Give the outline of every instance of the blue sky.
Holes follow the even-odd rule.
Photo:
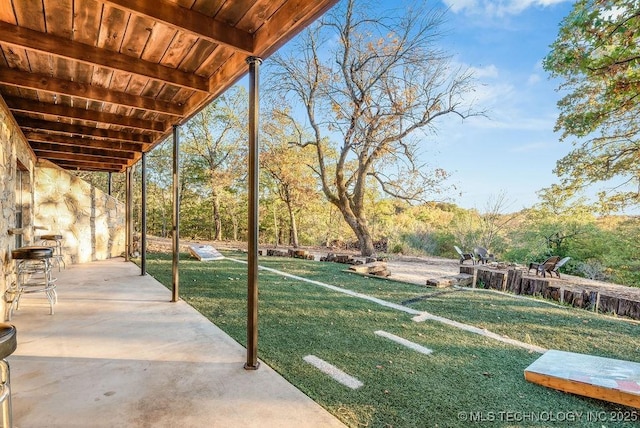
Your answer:
[[[478,110],[486,110],[487,117],[474,117],[461,121],[459,117],[451,116],[436,124],[437,134],[427,136],[422,151],[423,160],[431,166],[444,169],[451,174],[448,184],[456,187],[453,191],[433,197],[455,203],[464,208],[474,208],[484,213],[489,204],[503,194],[505,201],[503,212],[515,212],[539,202],[536,192],[560,180],[552,173],[556,162],[572,149],[571,141],[559,142],[559,134],[553,131],[558,113],[556,105],[561,96],[556,90],[560,81],[550,79],[548,74],[542,67],[542,61],[549,51],[549,47],[556,39],[561,21],[571,10],[574,1],[560,0],[436,0],[422,0],[433,6],[449,9],[443,29],[445,34],[440,41],[444,49],[452,55],[452,65],[473,70],[476,80],[475,104]],[[401,3],[396,0],[383,0],[375,7],[396,14]],[[406,0],[407,4],[421,0]]]
[[[569,152],[572,147],[570,141],[560,142],[558,133],[552,132],[558,112],[556,104],[561,95],[555,91],[560,81],[551,80],[541,64],[558,32],[560,22],[571,10],[573,2],[558,0],[443,0],[442,3],[450,8],[447,25],[448,34],[442,41],[454,56],[454,61],[472,68],[479,83],[476,94],[478,107],[487,110],[487,118],[471,118],[463,122],[451,120],[442,123],[436,136],[432,138],[425,153],[431,164],[444,168],[452,174],[450,182],[456,186],[457,192],[450,194],[451,200],[460,206],[485,211],[488,201],[496,199],[500,193],[504,193],[507,201],[506,211],[516,211],[539,202],[535,192],[559,181],[552,171],[556,161]]]

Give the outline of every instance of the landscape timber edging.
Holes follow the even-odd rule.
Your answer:
[[[468,274],[474,277],[471,287],[491,289],[507,292],[518,295],[525,295],[538,296],[578,308],[640,320],[640,301],[604,293],[599,290],[589,290],[587,285],[581,285],[577,290],[546,278],[525,276],[523,270],[518,269],[499,270],[477,265],[475,266],[460,266],[460,273]]]

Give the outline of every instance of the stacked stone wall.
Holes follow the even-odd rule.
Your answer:
[[[19,244],[26,245],[32,243],[34,238],[33,219],[34,195],[32,184],[34,179],[35,157],[18,126],[3,100],[0,97],[0,268],[0,292],[3,297],[6,290],[15,280],[15,274],[10,252]],[[19,210],[17,205],[21,205],[23,227],[16,224],[16,214]],[[6,301],[0,297],[0,308],[3,320],[6,313]],[[17,241],[17,236],[21,238],[21,242]]]
[[[125,240],[125,208],[124,204],[72,174],[46,161],[40,161],[36,167],[35,212],[35,223],[46,228],[46,233],[63,235],[63,252],[66,263],[81,263],[120,256],[124,252]]]
[[[37,162],[34,154],[4,101],[0,98],[0,291],[0,318],[6,319],[6,303],[3,297],[7,289],[16,280],[14,263],[10,252],[18,246],[39,244],[39,236],[43,234],[59,234],[63,236],[63,253],[67,264],[101,260],[122,255],[125,247],[125,209],[124,204],[82,180],[46,161]],[[22,228],[17,223],[17,212],[22,212]]]

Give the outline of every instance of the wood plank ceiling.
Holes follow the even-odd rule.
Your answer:
[[[121,172],[138,161],[142,152],[148,151],[171,134],[173,125],[180,125],[234,83],[249,70],[245,60],[250,56],[266,57],[332,6],[336,0],[0,0],[0,93],[22,130],[37,157],[49,160],[66,169]]]

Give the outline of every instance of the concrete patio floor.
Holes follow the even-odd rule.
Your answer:
[[[48,304],[43,294],[26,295],[10,323],[17,327],[18,348],[10,358],[14,424],[16,428],[73,427],[343,427],[338,420],[262,362],[257,371],[244,371],[245,349],[183,301],[170,303],[171,292],[150,276],[141,276],[139,267],[120,259],[69,266],[60,273],[56,269],[58,300],[54,315],[49,315]]]

